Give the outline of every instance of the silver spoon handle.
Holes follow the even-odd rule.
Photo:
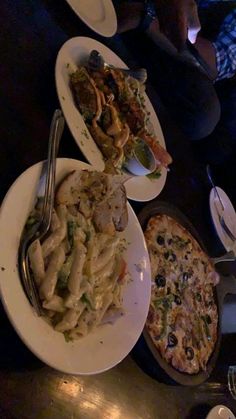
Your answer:
[[[213,258],[211,259],[214,264],[215,265],[219,263],[230,261],[231,263],[231,261],[235,261],[236,259],[236,257],[233,251],[230,251],[225,254],[219,257]]]
[[[215,184],[212,178],[211,172],[209,164],[208,164],[206,168],[207,170],[207,175],[210,182],[212,186],[219,201],[222,208],[222,210],[224,210],[224,206],[222,201]]]
[[[232,232],[227,225],[224,219],[223,214],[220,218],[220,223],[222,227],[231,240],[234,241],[236,240],[236,238]]]
[[[49,228],[51,220],[52,213],[54,202],[55,179],[56,167],[56,158],[62,133],[64,128],[64,118],[62,114],[61,110],[57,109],[54,113],[50,128],[49,142],[47,162],[45,195],[44,196],[42,215],[42,223],[47,223]]]

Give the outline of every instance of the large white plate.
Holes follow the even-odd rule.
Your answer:
[[[213,188],[212,188],[209,199],[210,209],[212,220],[217,234],[220,240],[227,251],[232,250],[236,251],[236,243],[232,241],[223,229],[220,223],[218,215],[222,213],[222,209],[218,198]],[[235,210],[229,198],[225,192],[220,187],[216,187],[224,207],[224,219],[231,231],[236,237],[236,215]]]
[[[17,257],[20,235],[27,217],[33,206],[36,186],[40,175],[42,163],[38,163],[27,170],[17,179],[8,192],[2,204],[0,214],[0,235],[2,244],[0,258],[0,288],[2,301],[8,316],[17,333],[30,350],[44,362],[50,366],[65,373],[80,374],[92,374],[104,371],[119,363],[131,350],[141,333],[147,316],[150,299],[151,281],[149,258],[143,234],[138,221],[130,205],[128,204],[129,221],[125,232],[121,233],[127,240],[129,244],[125,256],[132,279],[125,289],[124,296],[124,302],[125,314],[112,325],[107,324],[98,328],[95,332],[80,340],[66,343],[63,335],[53,330],[43,319],[36,316],[25,295],[19,279],[17,267]],[[73,169],[92,169],[92,167],[76,160],[62,158],[57,160],[57,182],[66,174]],[[142,262],[142,269],[137,269]]]
[[[75,105],[69,85],[69,73],[75,70],[78,64],[86,63],[91,50],[96,49],[102,54],[106,62],[118,67],[128,68],[124,62],[114,53],[108,48],[102,44],[92,39],[84,37],[75,37],[66,42],[62,47],[58,54],[55,71],[56,84],[59,101],[68,125],[76,142],[89,162],[100,170],[104,170],[104,163],[102,155],[91,136],[80,113]],[[155,198],[162,190],[166,180],[167,172],[165,168],[162,168],[162,174],[159,179],[151,180],[145,176],[134,177],[125,183],[128,198],[138,201],[148,201]],[[150,114],[150,120],[156,135],[161,144],[165,147],[165,143],[162,131],[156,114],[147,96],[145,95],[146,106]]]
[[[113,4],[111,0],[66,0],[67,2],[74,11],[81,19],[88,26],[93,30],[99,34],[105,37],[109,37],[113,36],[116,32],[117,28],[117,19],[115,10]]]

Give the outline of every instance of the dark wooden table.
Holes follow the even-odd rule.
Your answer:
[[[45,366],[33,356],[21,342],[12,328],[1,307],[0,312],[1,337],[0,342],[0,418],[59,418],[156,419],[165,417],[169,419],[203,418],[214,404],[227,404],[236,414],[236,403],[231,397],[227,388],[227,369],[229,364],[236,364],[236,335],[228,334],[223,337],[222,346],[218,362],[210,381],[196,388],[186,388],[159,383],[157,377],[153,378],[152,368],[147,369],[142,362],[143,352],[141,340],[132,353],[119,365],[110,371],[97,376],[85,377],[65,376]],[[0,25],[1,29],[0,42],[1,59],[0,68],[0,146],[1,200],[17,176],[28,167],[46,157],[50,121],[54,110],[58,105],[55,87],[54,74],[55,59],[59,49],[66,40],[74,36],[88,36],[101,41],[118,53],[129,65],[142,64],[144,57],[132,50],[127,36],[108,39],[100,37],[88,29],[74,14],[64,0],[1,0]],[[205,174],[205,160],[182,135],[161,104],[157,93],[153,85],[148,84],[147,90],[161,123],[168,147],[174,159],[164,190],[157,199],[165,200],[174,204],[185,213],[197,228],[211,255],[219,255],[223,250],[214,232],[210,218],[208,202],[210,187]],[[217,183],[224,188],[236,206],[236,180],[232,156],[232,162],[215,171]],[[60,147],[59,155],[85,160],[66,127]],[[142,204],[132,203],[137,212],[142,208]]]

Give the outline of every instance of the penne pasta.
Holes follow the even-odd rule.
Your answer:
[[[53,253],[49,262],[49,264],[43,280],[41,284],[39,289],[41,298],[46,300],[49,301],[53,296],[57,281],[58,272],[61,268],[64,262],[65,258],[65,254],[63,249],[62,246],[56,249]]]
[[[58,216],[55,210],[56,209],[53,209],[51,223],[50,228],[51,232],[53,232],[57,230],[60,226],[60,221]]]
[[[56,312],[63,312],[65,311],[65,307],[64,303],[63,298],[62,298],[57,295],[53,295],[53,296],[50,301],[45,300],[43,303],[43,308]]]
[[[68,309],[63,318],[55,327],[55,331],[56,330],[60,332],[64,332],[73,329],[76,325],[80,316],[83,311],[85,307],[83,303],[81,303],[79,308],[77,310],[73,309]]]
[[[117,245],[119,241],[119,240],[117,237],[115,240],[107,242],[107,243],[106,247],[103,248],[98,256],[94,262],[92,268],[92,273],[96,273],[104,268],[105,265],[107,264],[114,254],[115,250],[115,248]]]
[[[90,179],[90,172],[85,171],[78,176],[75,172],[67,177],[66,183],[56,195],[57,206],[52,215],[52,221],[48,236],[41,244],[38,239],[32,244],[29,250],[30,265],[38,288],[46,319],[58,332],[64,333],[66,339],[77,339],[89,333],[103,322],[104,315],[122,307],[122,290],[125,283],[124,279],[120,280],[121,272],[123,276],[125,264],[122,257],[124,244],[115,228],[112,229],[112,234],[108,234],[104,223],[104,230],[99,230],[91,215],[92,210],[97,200],[99,204],[105,195],[110,193],[112,179],[103,174],[100,181],[97,177],[97,173],[93,171]],[[79,182],[76,190],[71,184],[71,179]],[[89,186],[83,187],[85,180]],[[91,191],[95,187],[97,192]],[[105,186],[101,183],[105,181]]]
[[[44,277],[45,273],[45,268],[42,250],[42,248],[39,240],[37,238],[30,246],[28,256],[29,254],[30,265],[37,285],[39,286],[41,283]]]
[[[78,295],[80,289],[80,285],[82,280],[82,275],[83,267],[85,262],[87,250],[85,246],[82,243],[78,242],[75,247],[73,251],[73,262],[68,282],[68,288],[71,293],[75,295]]]
[[[59,227],[54,231],[51,234],[44,242],[42,246],[43,257],[45,258],[51,254],[60,244],[64,239],[66,235],[67,229],[66,213],[67,211],[65,206],[64,205],[60,205],[57,210],[58,216],[60,223]]]

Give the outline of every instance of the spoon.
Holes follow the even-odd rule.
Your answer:
[[[147,77],[147,70],[143,68],[133,69],[128,69],[116,68],[115,66],[108,64],[104,61],[104,59],[100,53],[96,50],[92,50],[89,57],[88,64],[88,68],[92,71],[98,71],[107,68],[113,69],[117,69],[121,71],[125,74],[134,78],[137,80],[142,84],[146,83]]]

